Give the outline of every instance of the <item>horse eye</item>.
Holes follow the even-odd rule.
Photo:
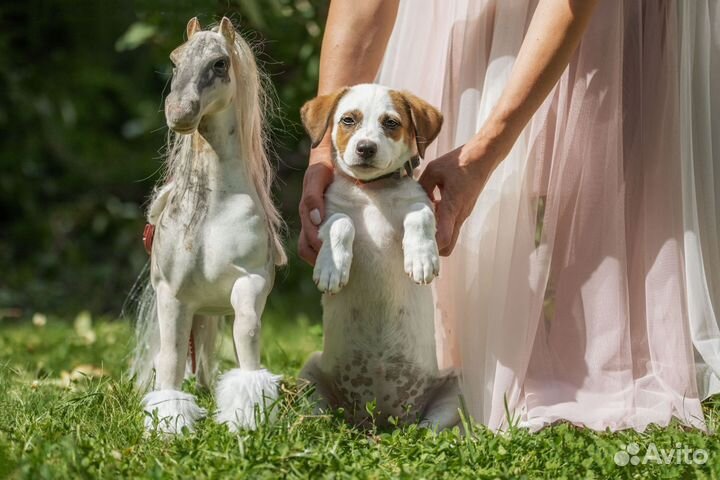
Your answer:
[[[383,126],[386,128],[391,130],[396,128],[400,126],[399,122],[395,120],[392,119],[388,119],[384,121]]]
[[[227,72],[228,66],[227,61],[224,59],[220,59],[215,62],[212,67],[215,73],[219,75],[223,75]]]
[[[345,116],[341,118],[341,122],[345,125],[347,126],[351,126],[355,124],[355,120],[351,117],[349,116]]]

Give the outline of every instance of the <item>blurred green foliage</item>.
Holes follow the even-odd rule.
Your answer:
[[[187,19],[197,15],[205,28],[225,15],[231,18],[247,40],[258,47],[258,60],[276,87],[280,114],[273,119],[274,143],[279,158],[276,198],[289,225],[287,242],[292,264],[280,272],[269,307],[296,315],[300,304],[315,318],[320,300],[310,279],[310,269],[297,259],[295,240],[298,226],[297,208],[308,145],[299,123],[299,106],[315,94],[321,33],[327,9],[327,1],[277,0],[176,1],[170,0],[114,1],[32,0],[0,3],[0,273],[0,315],[31,315],[35,310],[63,314],[86,309],[98,313],[117,313],[147,258],[141,244],[144,203],[155,182],[161,165],[158,154],[167,136],[161,107],[171,73],[168,53],[183,41]]]

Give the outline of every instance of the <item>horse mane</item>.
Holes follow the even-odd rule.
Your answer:
[[[266,126],[266,112],[273,110],[272,86],[259,69],[252,49],[236,29],[231,52],[231,64],[236,80],[235,99],[234,103],[238,126],[237,138],[241,159],[254,186],[262,209],[266,218],[271,245],[274,252],[273,258],[275,265],[283,265],[287,263],[287,257],[282,244],[283,221],[272,199],[272,186],[276,173],[270,162],[270,146]],[[188,229],[192,228],[204,213],[206,205],[207,178],[202,169],[202,162],[193,162],[202,140],[198,132],[188,135],[179,135],[169,130],[165,158],[164,173],[156,189],[152,204],[161,190],[161,186],[171,181],[175,184],[174,194],[181,197],[188,193],[194,193],[194,211]],[[197,175],[189,175],[192,169],[197,170]]]
[[[269,160],[270,145],[267,130],[266,115],[273,107],[272,97],[270,93],[272,86],[270,82],[265,80],[257,64],[253,50],[236,29],[235,35],[232,64],[236,80],[236,99],[245,96],[244,102],[237,102],[245,107],[236,109],[240,133],[238,140],[240,144],[240,151],[244,153],[245,164],[254,184],[268,223],[270,237],[275,253],[275,265],[283,265],[287,263],[287,257],[281,241],[281,232],[284,226],[282,219],[272,199],[272,186],[275,176],[275,171]]]

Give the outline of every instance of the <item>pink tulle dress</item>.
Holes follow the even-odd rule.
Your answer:
[[[443,261],[435,288],[438,355],[442,366],[460,369],[466,406],[475,420],[497,430],[516,422],[535,430],[561,419],[597,430],[644,429],[650,424],[667,425],[673,417],[688,425],[705,428],[700,400],[720,390],[720,227],[720,3],[712,0],[674,1],[638,1],[602,0],[567,70],[486,186],[464,227],[453,255]],[[426,161],[465,143],[480,127],[502,93],[537,2],[525,0],[403,0],[377,82],[414,92],[440,108],[446,117],[443,131],[426,156]]]

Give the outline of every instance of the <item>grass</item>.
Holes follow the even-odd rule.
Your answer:
[[[315,416],[304,397],[299,394],[293,377],[308,353],[321,346],[321,330],[302,317],[288,321],[269,314],[264,327],[264,363],[273,370],[286,375],[282,400],[277,406],[277,421],[252,432],[233,434],[210,420],[201,421],[195,433],[169,438],[144,434],[138,394],[124,376],[132,334],[126,321],[93,320],[83,313],[74,322],[51,319],[0,324],[0,478],[221,478],[557,478],[720,478],[720,438],[675,426],[646,432],[596,433],[561,424],[532,435],[518,428],[498,436],[477,425],[464,437],[454,430],[437,434],[411,426],[392,431],[359,431],[348,426],[335,415]],[[678,462],[617,466],[612,458],[632,442],[641,446],[641,456],[652,443],[659,449],[682,448],[703,449],[709,454],[705,465]],[[705,407],[711,427],[720,424],[720,400],[707,402]],[[185,388],[198,394],[201,405],[212,410],[212,394],[195,391],[192,381]],[[232,351],[228,343],[223,348],[224,356]]]

